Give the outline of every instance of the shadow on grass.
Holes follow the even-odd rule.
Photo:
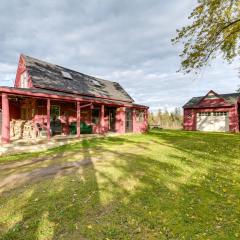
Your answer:
[[[22,214],[22,219],[0,237],[3,239],[27,239],[31,240],[44,239],[69,239],[69,235],[81,227],[80,223],[82,218],[86,217],[93,206],[99,206],[99,193],[95,173],[94,166],[92,162],[87,141],[82,141],[82,149],[85,168],[81,166],[79,167],[69,168],[70,172],[66,171],[60,173],[58,170],[55,174],[51,174],[50,178],[43,182],[39,182],[31,187],[31,192],[29,197],[19,210]],[[63,155],[66,147],[62,147],[62,151],[58,151],[57,157],[60,159]],[[77,239],[84,239],[79,234]],[[71,149],[75,149],[72,145]]]
[[[175,131],[163,131],[161,132],[151,132],[144,136],[133,138],[111,138],[92,140],[85,140],[80,144],[75,144],[58,148],[57,153],[60,160],[68,151],[71,158],[81,150],[83,154],[83,160],[87,163],[85,167],[77,167],[68,175],[58,176],[59,172],[50,178],[32,186],[29,196],[19,210],[22,214],[22,218],[9,229],[6,225],[2,239],[118,239],[238,239],[240,214],[238,210],[240,193],[239,184],[239,148],[235,146],[239,141],[239,136],[190,133]],[[12,193],[7,193],[4,200],[7,202]],[[97,163],[93,159],[97,156],[102,161]],[[129,144],[129,148],[124,152],[124,145]],[[16,194],[21,195],[21,190]],[[6,204],[2,200],[1,205]]]

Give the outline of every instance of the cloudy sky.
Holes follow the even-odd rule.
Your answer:
[[[208,90],[212,89],[220,93],[234,92],[240,84],[236,63],[229,65],[219,59],[209,68],[205,68],[199,77],[177,73],[180,62],[178,55],[182,46],[172,46],[170,40],[174,37],[176,28],[179,28],[188,22],[187,16],[196,4],[196,0],[172,0],[168,1],[162,0],[73,0],[1,0],[0,9],[0,85],[12,86],[20,53],[35,57],[91,75],[119,82],[138,103],[149,105],[153,111],[166,108],[170,110],[177,106],[181,106],[191,97],[205,94]]]

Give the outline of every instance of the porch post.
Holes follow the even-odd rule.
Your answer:
[[[136,110],[134,107],[132,110],[133,114],[132,119],[133,120],[132,123],[133,132],[136,132]]]
[[[119,109],[117,121],[118,129],[117,128],[119,134],[120,133],[125,133],[125,127],[126,129],[125,124],[126,119],[125,112],[125,107],[120,107]]]
[[[148,131],[148,109],[143,110],[145,111],[144,118],[145,127],[145,131]]]
[[[81,112],[80,107],[80,103],[81,102],[77,101],[77,137],[80,137],[80,131],[81,133],[80,126]]]
[[[49,140],[51,136],[50,123],[50,103],[51,105],[50,100],[48,97],[47,102],[47,136]]]
[[[100,120],[100,132],[103,133],[104,133],[105,129],[104,128],[105,123],[104,125],[104,105],[101,105],[101,109]]]
[[[122,114],[121,113],[122,127],[122,133],[125,133],[126,131],[126,107],[123,107]]]
[[[9,106],[9,102],[8,95],[4,93],[2,93],[2,140],[1,138],[2,144],[5,144],[10,143],[10,119]]]

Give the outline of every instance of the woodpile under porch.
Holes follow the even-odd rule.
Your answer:
[[[2,93],[1,102],[1,133],[2,143],[4,144],[14,140],[23,139],[28,139],[51,138],[55,136],[71,136],[80,137],[81,134],[104,134],[108,132],[119,133],[145,131],[147,127],[146,121],[147,113],[146,109],[132,106],[122,102],[104,101],[89,98],[85,99],[79,99],[75,97],[63,96],[56,96],[52,94],[25,92],[20,90],[20,94],[15,94],[11,92],[7,93]]]

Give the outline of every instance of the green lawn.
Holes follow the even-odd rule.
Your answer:
[[[28,240],[43,239],[106,239],[161,239],[205,239],[240,239],[240,135],[235,134],[205,133],[174,131],[154,131],[143,135],[133,135],[85,140],[76,144],[67,145],[40,153],[30,153],[0,158],[0,234],[0,239]]]

